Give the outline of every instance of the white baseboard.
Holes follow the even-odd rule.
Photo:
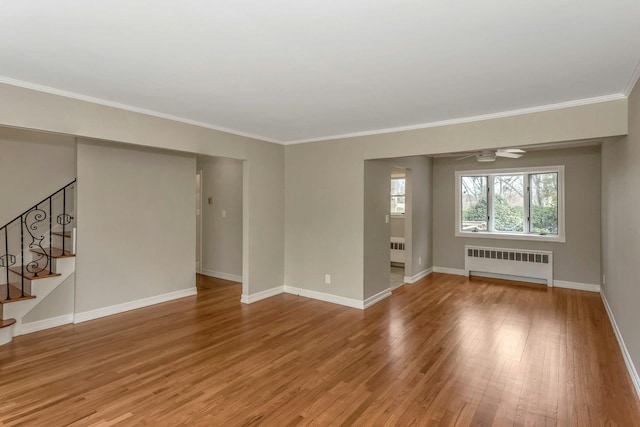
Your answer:
[[[389,288],[388,288],[364,300],[363,307],[361,308],[365,309],[375,304],[392,295],[391,289]]]
[[[600,292],[600,285],[557,280],[553,280],[553,286],[563,288],[587,291],[596,292]],[[483,277],[497,278],[509,280],[525,281],[535,283],[546,283],[546,281],[513,276],[489,273],[479,273],[477,274]],[[442,267],[433,267],[433,272],[465,276],[465,269],[457,269]]]
[[[587,291],[594,292],[600,292],[601,290],[600,285],[593,284],[589,284],[573,282],[568,281],[554,280],[553,283],[554,287],[564,288],[571,289]]]
[[[8,327],[0,328],[0,346],[8,343],[11,342],[15,333],[15,324],[9,326]]]
[[[601,291],[600,293],[604,306],[609,318],[622,353],[624,361],[634,386],[637,396],[640,397],[640,378],[626,346],[626,345],[617,324],[613,313],[604,293]]]
[[[242,276],[238,275],[231,274],[219,272],[202,268],[201,268],[199,273],[206,276],[218,278],[231,281],[238,282],[242,283]]]
[[[463,269],[458,269],[442,267],[437,267],[435,266],[431,269],[436,273],[443,273],[448,274],[465,276],[465,270]]]
[[[319,300],[329,302],[354,308],[364,309],[364,302],[360,300],[315,291],[299,288],[288,286],[284,286],[284,292],[300,296]]]
[[[74,313],[69,313],[64,315],[63,315],[41,320],[22,324],[18,329],[17,327],[15,335],[22,335],[29,334],[35,332],[68,324],[73,323],[74,319]]]
[[[75,314],[74,323],[79,323],[132,310],[165,302],[181,298],[192,296],[197,294],[197,288],[191,288],[167,293],[155,296],[127,302],[84,312]]]
[[[245,304],[250,304],[285,292],[283,286],[279,286],[270,289],[253,294],[249,295],[241,295],[241,302]]]
[[[398,289],[406,284],[407,284],[406,279],[405,281],[401,284],[394,285],[390,287],[391,291],[393,291],[397,289]],[[405,275],[405,280],[406,278],[406,276]]]
[[[241,300],[242,303],[249,304],[283,293],[287,293],[308,298],[319,300],[332,303],[359,309],[365,309],[388,297],[392,294],[390,288],[384,290],[368,298],[364,301],[311,290],[288,286],[276,287],[250,295],[242,295]]]
[[[410,283],[408,284],[414,283],[425,277],[433,272],[435,270],[432,268],[428,268],[417,274],[413,276],[405,276],[404,279],[405,283]]]

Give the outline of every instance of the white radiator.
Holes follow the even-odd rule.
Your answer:
[[[391,237],[390,250],[390,259],[392,263],[405,263],[405,239],[400,237]]]
[[[470,246],[465,246],[465,275],[469,276],[471,272],[500,274],[547,280],[547,286],[553,286],[553,251],[546,251]]]

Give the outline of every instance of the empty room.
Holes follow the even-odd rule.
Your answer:
[[[3,2],[0,56],[0,426],[251,425],[640,426],[640,283],[640,222],[634,219],[640,205],[640,12],[638,2],[589,0],[581,2],[295,2],[290,0],[231,2],[84,2]]]

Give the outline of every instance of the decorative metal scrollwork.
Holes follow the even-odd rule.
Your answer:
[[[59,225],[66,225],[70,224],[73,218],[69,215],[65,213],[65,214],[58,215],[56,220]]]
[[[7,268],[12,266],[16,264],[16,258],[14,255],[10,254],[6,254],[1,256],[0,257],[0,268]]]
[[[40,251],[33,254],[37,257],[25,265],[25,270],[37,276],[46,269],[49,263],[49,257],[47,257],[45,249],[42,244],[42,243],[45,238],[45,234],[49,232],[48,223],[44,225],[43,224],[48,217],[46,211],[36,208],[27,213],[24,218],[24,224],[32,240],[28,245],[28,249],[40,249]]]

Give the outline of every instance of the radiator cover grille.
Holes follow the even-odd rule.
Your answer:
[[[390,258],[392,263],[405,263],[405,243],[404,238],[396,237],[391,237],[390,248]]]
[[[525,278],[546,279],[548,287],[553,285],[553,251],[548,251],[530,250],[524,249],[502,248],[470,246],[465,246],[465,275],[469,276],[472,272],[501,274]]]

